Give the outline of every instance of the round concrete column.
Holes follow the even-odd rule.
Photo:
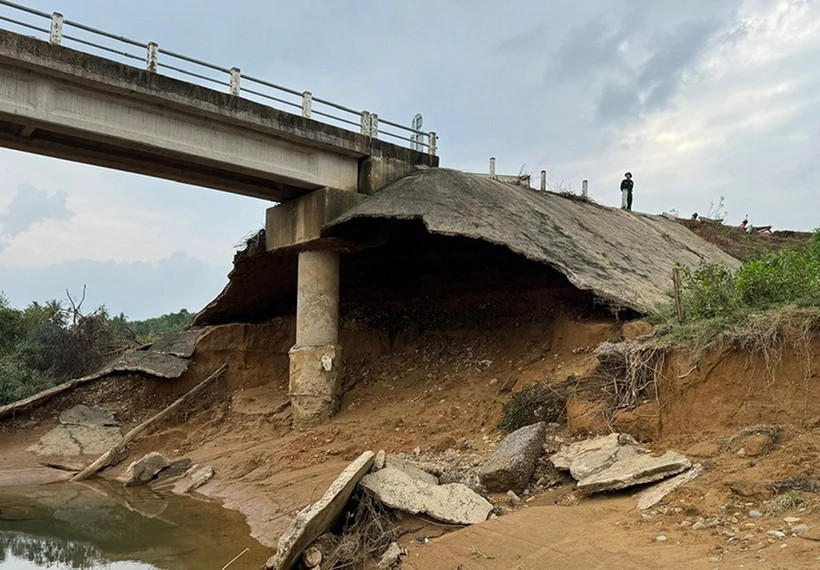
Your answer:
[[[299,253],[298,266],[297,315],[296,332],[296,346],[306,346],[334,345],[338,343],[339,291],[339,253],[334,251],[304,251]]]
[[[332,251],[304,251],[299,253],[296,329],[296,343],[290,351],[289,393],[293,407],[294,425],[299,429],[324,422],[338,410],[341,396],[341,373],[342,367],[341,348],[338,344],[339,296],[339,253]]]

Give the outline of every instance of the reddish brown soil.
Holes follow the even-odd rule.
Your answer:
[[[55,423],[56,412],[81,401],[108,406],[128,428],[156,412],[226,361],[230,369],[217,385],[154,434],[141,438],[130,451],[130,458],[155,450],[213,465],[218,475],[200,491],[245,514],[256,538],[270,547],[296,511],[321,494],[346,463],[366,449],[405,452],[450,449],[488,453],[501,437],[495,428],[509,394],[541,379],[559,383],[571,375],[588,376],[596,365],[591,349],[604,340],[619,337],[620,323],[585,310],[565,308],[545,313],[498,317],[491,327],[409,328],[404,331],[346,330],[341,340],[346,353],[345,394],[340,413],[328,424],[303,432],[291,431],[287,395],[287,354],[293,335],[293,321],[284,318],[260,325],[227,325],[216,328],[200,343],[191,369],[179,381],[151,380],[133,376],[108,378],[57,399],[30,414],[1,425],[0,446],[4,451],[0,471],[37,465],[23,448]],[[520,512],[421,544],[416,537],[441,535],[444,528],[418,525],[401,541],[410,548],[408,568],[684,568],[719,568],[719,562],[765,568],[812,568],[819,564],[820,544],[804,538],[775,539],[766,531],[788,527],[782,516],[799,516],[810,528],[809,536],[820,538],[820,514],[814,492],[799,492],[804,503],[776,513],[774,484],[793,478],[820,483],[820,406],[817,362],[799,351],[784,350],[782,363],[768,374],[760,356],[718,352],[695,364],[686,353],[670,354],[657,387],[658,401],[613,416],[588,396],[570,405],[569,428],[578,432],[608,431],[610,425],[632,432],[653,448],[686,451],[708,468],[706,474],[668,498],[660,507],[642,516],[627,493],[592,500],[575,497],[568,486],[537,496]],[[778,438],[769,442],[745,438],[723,446],[734,433],[753,424],[782,424]],[[729,521],[698,532],[689,527],[700,518]],[[107,472],[109,476],[121,475],[128,460]],[[767,513],[762,519],[749,519],[752,508]],[[757,455],[738,456],[741,446],[757,451]],[[659,533],[668,537],[665,543],[654,542]],[[726,532],[734,532],[739,538],[729,541]]]
[[[748,233],[742,228],[724,225],[719,223],[688,220],[679,220],[680,223],[688,228],[701,238],[714,244],[729,254],[742,261],[748,261],[758,259],[768,253],[784,248],[795,248],[803,246],[811,238],[811,233],[790,231],[775,231],[771,233]]]

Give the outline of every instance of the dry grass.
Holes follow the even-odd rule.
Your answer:
[[[334,547],[326,556],[321,566],[330,569],[356,569],[369,567],[373,560],[378,560],[388,548],[398,537],[398,529],[394,523],[392,515],[380,502],[363,492],[358,492],[353,501],[358,501],[354,511],[348,513],[342,533]]]

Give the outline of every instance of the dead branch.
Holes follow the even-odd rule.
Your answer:
[[[202,391],[209,383],[223,374],[227,369],[227,362],[223,364],[204,380],[164,409],[128,432],[121,441],[102,455],[90,465],[69,480],[73,482],[81,481],[93,475],[100,470],[119,460],[117,459],[131,441],[138,435],[147,429],[178,410],[186,400]]]

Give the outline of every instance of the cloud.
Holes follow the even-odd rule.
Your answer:
[[[66,289],[78,297],[87,286],[87,296],[83,307],[89,311],[104,304],[112,314],[125,313],[129,318],[140,319],[185,309],[196,312],[217,296],[227,282],[225,268],[213,266],[183,253],[177,252],[156,262],[139,262],[123,263],[77,260],[41,267],[3,268],[3,292],[13,306],[23,307],[34,301],[45,301],[53,299],[64,299]]]
[[[47,220],[66,221],[74,216],[74,212],[68,209],[67,204],[68,194],[63,191],[57,191],[51,194],[46,191],[27,184],[22,184],[17,187],[17,193],[0,216],[0,248],[3,242],[10,243],[15,237],[31,228],[38,223]]]

